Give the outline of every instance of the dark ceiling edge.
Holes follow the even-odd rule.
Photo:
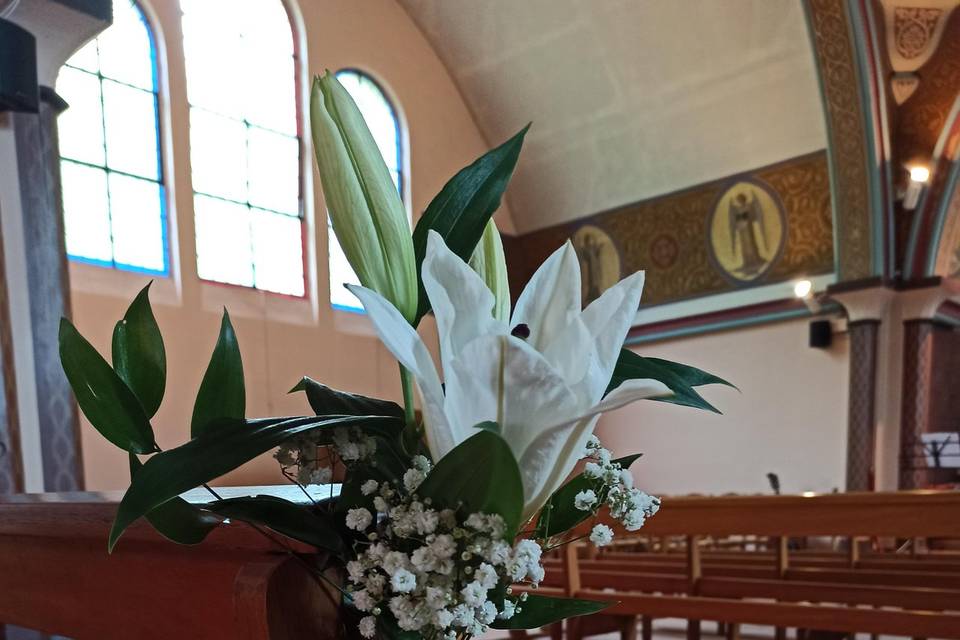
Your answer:
[[[107,22],[112,22],[113,18],[112,5],[111,0],[52,0],[55,2],[76,11]]]

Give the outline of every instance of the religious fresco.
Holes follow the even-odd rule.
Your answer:
[[[647,272],[643,303],[644,307],[834,272],[834,259],[830,188],[826,151],[817,152],[590,216],[580,220],[511,238],[506,244],[512,284],[525,282],[537,264],[569,238],[581,259],[584,300],[595,299],[603,290],[627,274],[643,268]]]

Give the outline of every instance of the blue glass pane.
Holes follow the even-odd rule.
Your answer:
[[[115,263],[153,272],[166,272],[166,252],[164,231],[165,221],[162,214],[160,186],[155,182],[130,177],[111,172],[108,180],[109,188],[111,223]]]
[[[360,284],[359,279],[349,263],[336,237],[332,227],[328,226],[329,281],[330,287],[330,301],[333,306],[357,310],[362,310],[362,305],[357,297],[347,290],[344,284]]]
[[[155,180],[159,180],[159,168],[157,124],[155,116],[155,97],[153,93],[108,80],[104,80],[102,87],[103,92],[106,133],[107,164],[109,168]]]
[[[197,260],[199,278],[220,282],[248,286],[254,286],[251,228],[249,207],[197,194],[194,199]]]
[[[131,0],[114,0],[113,6],[114,16],[113,24],[99,36],[100,71],[105,77],[151,91],[155,89],[154,74],[154,64],[151,37],[140,11]]]
[[[298,218],[252,208],[253,249],[254,260],[255,286],[260,289],[296,296],[304,296],[303,246],[302,221]]]
[[[108,263],[112,261],[111,233],[106,171],[101,169],[89,167],[65,160],[61,164],[61,185],[63,202],[66,251],[69,255],[81,258]]]
[[[105,162],[101,89],[99,80],[96,75],[64,66],[60,71],[56,85],[56,92],[66,100],[69,106],[58,118],[58,136],[60,153],[62,157],[102,166]]]

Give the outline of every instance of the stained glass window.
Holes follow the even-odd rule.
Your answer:
[[[60,70],[55,91],[70,105],[58,119],[66,250],[71,259],[121,269],[164,275],[169,271],[166,207],[159,147],[156,59],[152,32],[139,7],[131,0],[114,0],[114,24],[72,56]]]
[[[369,75],[352,69],[338,71],[337,78],[355,101],[375,140],[401,196],[404,188],[403,165],[403,153],[400,121],[394,107],[378,84]],[[330,289],[330,301],[334,308],[348,311],[363,312],[362,306],[357,298],[345,288],[343,284],[359,284],[359,280],[349,264],[331,227],[328,220],[328,238]]]
[[[296,84],[297,61],[290,21],[281,0],[181,0],[184,46],[190,116],[190,135],[198,275],[203,279],[296,296],[305,295],[301,192],[299,119]]]

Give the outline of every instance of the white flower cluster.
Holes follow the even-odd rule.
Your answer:
[[[424,637],[453,639],[464,634],[475,636],[485,632],[497,618],[508,619],[514,615],[525,596],[508,597],[510,584],[527,581],[537,585],[544,577],[540,546],[532,540],[521,540],[513,547],[504,539],[505,523],[499,515],[474,513],[463,519],[452,509],[432,509],[429,500],[419,500],[414,492],[429,470],[429,460],[418,457],[399,483],[379,483],[371,479],[361,485],[361,493],[373,497],[376,515],[366,508],[349,509],[346,518],[347,527],[366,535],[368,542],[357,542],[357,558],[347,563],[350,596],[355,608],[367,614],[360,622],[359,629],[364,638],[374,637],[379,623],[387,625],[394,623],[403,631],[419,631]]]
[[[275,458],[283,468],[284,473],[296,478],[297,482],[303,485],[318,484],[328,484],[332,479],[331,456],[325,451],[330,448],[346,464],[367,460],[376,452],[376,439],[366,435],[358,428],[338,428],[333,431],[331,447],[326,435],[293,439],[282,444],[274,454]],[[295,474],[289,470],[296,468]]]
[[[660,500],[634,487],[632,474],[618,463],[613,461],[611,452],[603,447],[596,436],[592,436],[587,444],[584,457],[592,460],[585,465],[584,475],[587,479],[595,481],[595,487],[579,492],[574,499],[574,505],[578,510],[597,512],[604,502],[609,508],[611,515],[622,523],[626,531],[635,531],[642,527],[646,519],[658,512]],[[592,531],[589,539],[598,547],[611,543],[614,531],[605,525],[596,525]]]

